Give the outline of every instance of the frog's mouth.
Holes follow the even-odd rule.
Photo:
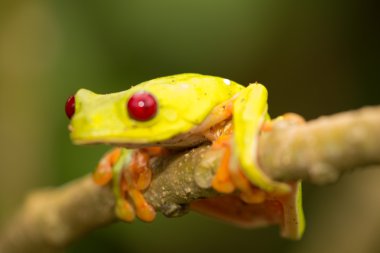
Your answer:
[[[179,134],[167,139],[153,141],[149,140],[138,140],[140,141],[124,140],[123,138],[117,137],[103,136],[99,135],[94,137],[93,135],[88,137],[84,136],[76,138],[77,137],[72,137],[73,143],[77,145],[103,144],[121,147],[128,148],[139,148],[153,146],[157,146],[177,149],[193,147],[197,146],[201,144],[209,141],[203,134],[191,133],[186,133],[182,134]]]

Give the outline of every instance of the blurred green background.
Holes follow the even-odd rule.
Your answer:
[[[226,77],[244,84],[256,81],[264,83],[268,87],[270,113],[274,116],[290,111],[299,113],[310,119],[318,116],[380,103],[380,17],[374,1],[326,1],[223,0],[163,1],[41,1],[1,0],[0,5],[0,123],[0,225],[10,217],[27,193],[34,189],[47,186],[57,186],[90,172],[107,146],[79,147],[71,145],[68,135],[64,104],[67,97],[82,87],[101,93],[123,90],[134,84],[156,77],[185,72],[195,72]],[[137,222],[130,225],[117,224],[95,231],[68,248],[66,252],[208,252],[212,251],[235,252],[379,252],[380,244],[375,236],[380,230],[380,190],[377,186],[380,175],[376,169],[346,176],[336,185],[320,188],[305,184],[305,209],[308,226],[302,242],[292,242],[279,238],[277,227],[255,230],[242,230],[196,214],[191,214],[178,219],[159,218],[152,224]]]

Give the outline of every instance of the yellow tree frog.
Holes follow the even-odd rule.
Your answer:
[[[132,221],[136,214],[142,221],[153,221],[156,211],[147,203],[142,193],[150,184],[151,176],[148,161],[152,156],[164,155],[169,150],[193,147],[205,142],[212,142],[212,147],[225,149],[220,166],[211,184],[216,191],[223,193],[239,192],[240,199],[245,203],[262,204],[268,196],[278,196],[280,205],[277,209],[282,216],[279,222],[282,227],[283,236],[296,239],[300,238],[304,229],[304,221],[301,203],[301,182],[287,183],[274,181],[262,172],[257,160],[257,144],[258,136],[264,124],[268,124],[270,120],[267,110],[267,90],[262,84],[255,83],[245,87],[228,79],[198,74],[179,74],[146,81],[121,92],[102,95],[81,88],[75,95],[69,98],[66,104],[66,112],[71,121],[69,127],[72,141],[77,144],[105,143],[118,146],[103,157],[93,175],[95,182],[101,185],[107,184],[113,176],[113,168],[126,149],[136,149],[129,153],[128,173],[121,174],[118,198],[117,213],[123,220]],[[209,203],[196,208],[207,213],[213,213],[227,221],[235,218],[222,210],[215,211],[215,205]],[[266,213],[271,211],[264,209],[259,215],[265,225]],[[257,222],[251,226],[258,226]]]

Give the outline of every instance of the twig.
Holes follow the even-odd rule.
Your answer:
[[[275,179],[282,180],[302,179],[317,184],[324,184],[334,182],[345,172],[362,167],[366,167],[380,164],[380,106],[368,107],[353,111],[341,113],[331,116],[325,116],[309,122],[305,125],[285,128],[280,125],[269,134],[263,134],[259,143],[259,158],[262,166],[266,173]]]
[[[336,181],[343,172],[357,168],[373,165],[380,165],[380,107],[378,106],[316,119],[302,126],[279,123],[275,125],[272,132],[261,134],[259,142],[259,160],[264,171],[274,179],[282,181],[297,179],[302,179],[313,183],[322,184]],[[114,213],[114,199],[110,187],[99,187],[93,183],[90,176],[86,176],[61,187],[42,190],[29,195],[24,204],[3,230],[0,240],[0,252],[16,253],[21,252],[55,252],[92,230],[110,223],[116,220]],[[150,204],[157,210],[169,216],[177,216],[183,214],[187,210],[186,206],[196,199],[209,197],[218,194],[210,188],[210,183],[221,158],[219,151],[212,150],[207,146],[202,146],[186,152],[161,159],[157,159],[152,163],[154,176],[151,184],[144,194]]]

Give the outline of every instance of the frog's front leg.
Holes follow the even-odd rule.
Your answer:
[[[146,148],[133,150],[129,150],[120,148],[115,148],[103,157],[93,175],[95,183],[101,185],[105,185],[113,179],[114,194],[116,199],[116,214],[121,219],[129,222],[133,220],[136,215],[142,220],[148,222],[154,220],[156,214],[154,209],[145,199],[142,192],[150,185],[152,173],[149,167],[149,161],[151,157],[166,154],[165,150],[161,148]]]
[[[105,185],[111,181],[113,172],[113,168],[116,163],[119,159],[121,155],[121,148],[114,148],[109,152],[105,154],[99,162],[97,166],[97,167],[93,173],[93,179],[96,184],[101,185]]]
[[[130,199],[134,206],[136,211],[136,215],[143,221],[149,222],[154,220],[156,213],[154,209],[146,200],[142,193],[150,184],[151,181],[152,173],[149,167],[149,161],[151,157],[157,155],[155,149],[153,152],[147,148],[142,149],[138,149],[133,151],[131,161],[122,172],[121,180],[120,184],[122,194],[125,198]]]

